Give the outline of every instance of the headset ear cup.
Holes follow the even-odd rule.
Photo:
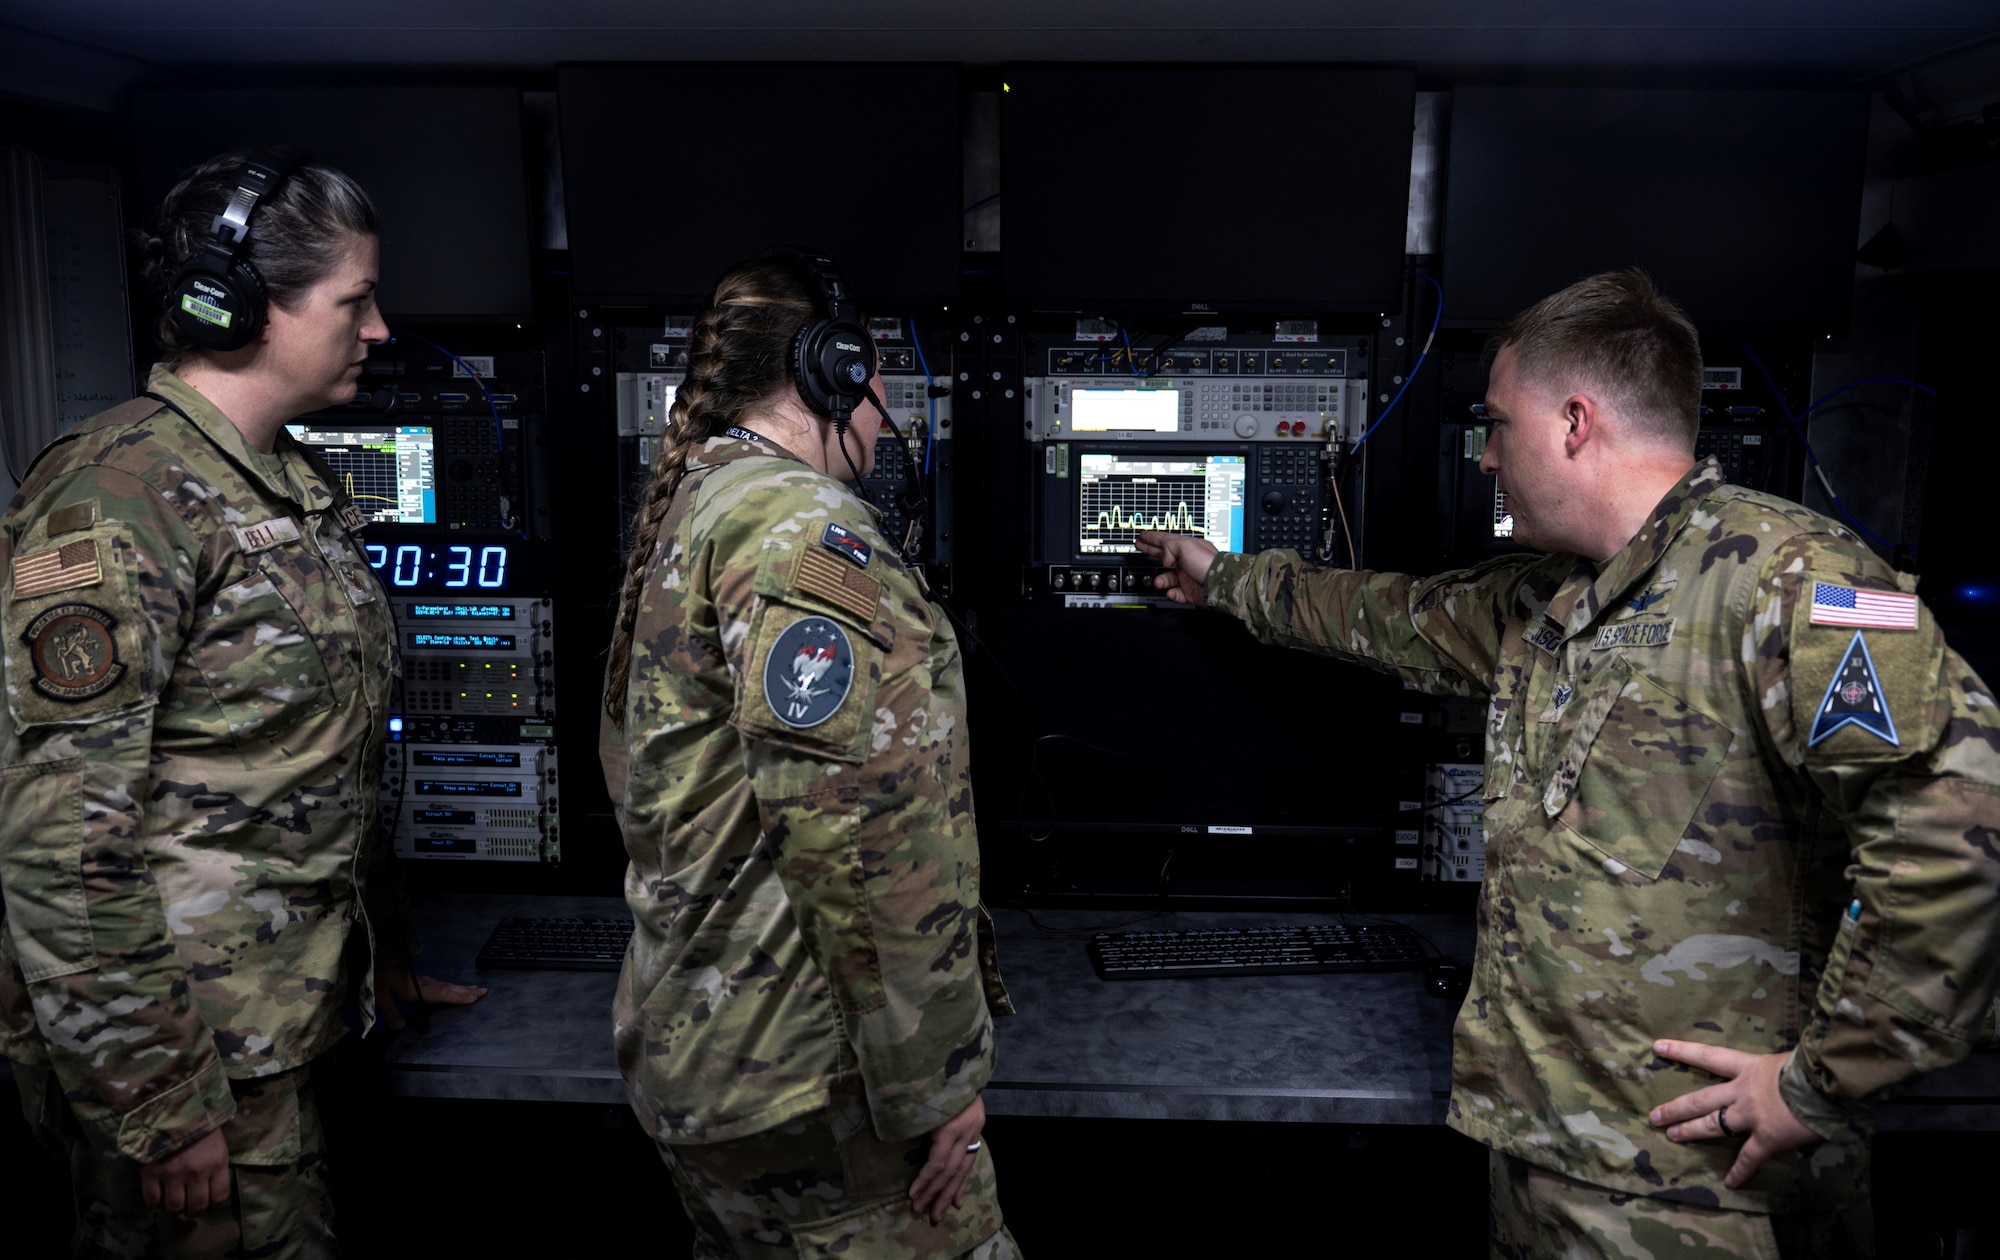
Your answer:
[[[264,322],[265,291],[258,273],[248,260],[210,246],[190,260],[177,277],[169,293],[170,317],[176,330],[199,347],[222,351],[238,349],[249,344],[260,332]]]

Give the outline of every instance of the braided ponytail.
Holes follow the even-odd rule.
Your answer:
[[[669,412],[667,439],[655,457],[646,494],[635,516],[634,542],[627,564],[607,671],[604,709],[618,728],[624,728],[634,631],[643,589],[659,552],[661,526],[686,475],[690,456],[711,438],[721,435],[747,413],[788,385],[790,344],[796,331],[816,309],[812,276],[794,259],[774,255],[742,264],[725,275],[691,330],[687,374]]]

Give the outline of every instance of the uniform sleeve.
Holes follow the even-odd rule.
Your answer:
[[[732,722],[739,733],[765,840],[808,952],[828,981],[864,1084],[875,1131],[889,1142],[934,1130],[972,1103],[992,1072],[993,1038],[978,954],[977,853],[969,792],[956,768],[965,747],[952,704],[933,703],[940,671],[958,667],[936,657],[930,607],[873,530],[849,521],[844,533],[874,543],[866,566],[851,543],[823,545],[826,510],[812,499],[803,537],[788,547],[764,550],[755,572],[713,573],[718,611],[743,632],[723,635],[737,686]]]
[[[11,517],[6,529],[10,554],[4,599],[5,681],[10,737],[0,749],[0,890],[4,890],[7,927],[51,1063],[93,1147],[146,1162],[166,1157],[217,1128],[234,1113],[231,1094],[211,1036],[194,1009],[169,922],[141,843],[156,701],[190,623],[189,595],[199,546],[174,509],[145,484],[114,470],[90,468],[62,475]]]
[[[1506,556],[1470,569],[1423,580],[1400,574],[1330,568],[1307,563],[1296,551],[1270,550],[1251,557],[1227,552],[1216,557],[1207,576],[1206,605],[1239,617],[1259,641],[1305,649],[1394,673],[1424,692],[1481,697],[1489,691],[1500,654],[1500,644],[1523,572],[1538,557]]]
[[[1780,1082],[1786,1102],[1805,1124],[1830,1139],[1870,1129],[1873,1103],[1967,1054],[2000,979],[2000,719],[1991,690],[1946,645],[1927,608],[1897,589],[1879,564],[1838,539],[1806,537],[1786,544],[1765,566],[1749,612],[1756,651],[1753,672],[1767,731],[1780,760],[1797,769],[1812,809],[1832,824],[1817,831],[1845,837],[1849,896],[1835,923],[1807,925],[1830,936],[1827,965],[1818,980],[1799,1043]]]

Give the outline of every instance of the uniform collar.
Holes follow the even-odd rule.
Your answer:
[[[145,392],[166,401],[211,442],[241,473],[271,496],[303,507],[296,492],[283,477],[274,475],[260,455],[249,446],[241,431],[206,397],[165,366],[156,364],[151,370]],[[276,450],[281,453],[289,436],[281,432]]]
[[[1579,557],[1571,573],[1544,611],[1548,621],[1562,628],[1564,639],[1577,635],[1593,624],[1602,610],[1620,604],[1629,590],[1652,571],[1710,494],[1724,483],[1718,462],[1711,457],[1697,464],[1663,497],[1646,524],[1627,545],[1594,571],[1589,561]]]
[[[762,457],[784,459],[810,468],[798,455],[768,438],[751,431],[751,438],[723,435],[708,439],[700,449],[689,454],[687,464],[688,472],[717,467],[745,459]],[[880,508],[857,495],[849,483],[840,483],[842,489],[853,495],[879,527],[884,518]]]

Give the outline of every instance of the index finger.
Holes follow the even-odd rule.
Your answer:
[[[1157,531],[1138,531],[1134,540],[1143,553],[1156,557],[1165,557],[1166,549],[1163,535]]]
[[[1731,1079],[1740,1074],[1749,1055],[1742,1051],[1711,1044],[1662,1039],[1654,1043],[1655,1052],[1661,1057],[1700,1068],[1720,1077]]]

